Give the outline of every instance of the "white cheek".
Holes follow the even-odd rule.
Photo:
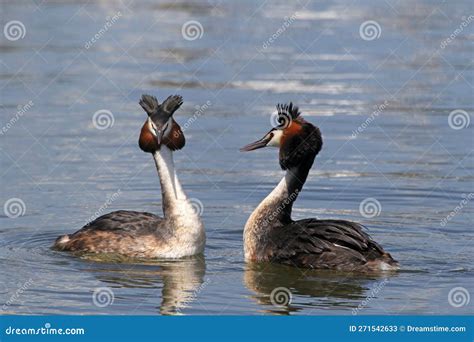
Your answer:
[[[279,147],[280,145],[282,134],[282,130],[276,130],[271,133],[273,133],[273,137],[272,138],[267,144],[267,146],[275,147]]]
[[[168,136],[172,129],[172,122],[171,118],[170,118],[167,123],[167,126],[164,132],[163,136]],[[151,119],[148,118],[148,127],[150,132],[156,137],[155,129],[153,128],[153,124],[151,120]]]
[[[171,132],[172,128],[172,122],[171,118],[170,118],[167,123],[167,126],[164,132],[164,136],[169,136],[167,135]]]
[[[153,129],[153,125],[151,121],[152,120],[148,118],[147,121],[148,119],[148,127],[149,131],[153,134],[152,135],[156,137],[155,130]]]

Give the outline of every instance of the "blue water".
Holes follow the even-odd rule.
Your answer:
[[[17,40],[0,39],[0,125],[7,129],[0,136],[0,205],[15,197],[23,202],[24,215],[13,219],[0,210],[0,301],[3,313],[26,314],[303,314],[472,314],[474,265],[473,240],[473,124],[450,125],[449,113],[461,109],[461,119],[473,118],[473,60],[474,22],[467,17],[474,12],[472,1],[454,1],[384,1],[264,2],[244,1],[174,2],[154,1],[0,2],[2,26],[15,19],[24,23],[25,36]],[[297,102],[305,118],[321,128],[325,144],[295,205],[294,217],[344,218],[365,224],[374,238],[401,263],[401,271],[391,276],[351,276],[329,272],[317,272],[272,265],[246,265],[242,257],[242,229],[250,213],[282,177],[275,150],[262,150],[242,155],[237,148],[260,137],[270,129],[270,116],[277,102]],[[105,212],[124,209],[161,213],[159,182],[151,156],[140,151],[136,140],[146,116],[137,103],[142,93],[151,93],[162,99],[173,93],[183,94],[185,103],[175,117],[185,129],[187,146],[174,155],[179,176],[189,196],[201,201],[208,239],[205,256],[178,261],[129,262],[85,260],[49,249],[56,236],[77,230],[101,209]],[[358,205],[369,197],[381,203],[378,217],[363,217]],[[99,109],[112,112],[113,126],[97,130],[92,118]],[[271,304],[272,290],[284,286],[291,294],[291,302],[282,306]],[[183,39],[182,26],[193,19],[203,26],[195,40]],[[360,26],[371,19],[380,27],[374,40],[361,39]],[[106,305],[94,303],[94,292],[105,288]],[[464,21],[466,25],[448,44],[446,41]],[[19,116],[17,107],[29,104],[25,113]],[[108,21],[111,27],[99,33]]]

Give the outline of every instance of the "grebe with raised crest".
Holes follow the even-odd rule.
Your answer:
[[[160,105],[155,97],[148,95],[143,95],[139,103],[149,116],[140,131],[139,145],[142,150],[153,155],[160,181],[162,196],[163,218],[151,213],[121,210],[112,212],[99,217],[86,225],[81,229],[73,234],[60,236],[54,243],[53,248],[57,250],[84,253],[112,253],[137,258],[179,258],[202,253],[205,245],[205,231],[199,215],[186,195],[178,179],[174,165],[173,152],[184,147],[185,143],[184,135],[179,125],[173,118],[173,114],[183,103],[182,97],[178,95],[170,96]]]
[[[250,151],[269,146],[279,147],[279,160],[281,168],[286,171],[285,176],[270,194],[261,202],[248,219],[244,229],[244,251],[246,261],[279,263],[303,268],[326,269],[334,269],[344,271],[373,271],[394,270],[398,269],[398,262],[366,233],[361,225],[352,221],[328,219],[322,220],[313,218],[294,221],[291,217],[292,207],[307,178],[316,156],[322,148],[322,138],[319,128],[303,119],[297,107],[291,103],[286,105],[277,105],[277,117],[279,124],[268,132],[262,139],[243,147],[240,151]]]

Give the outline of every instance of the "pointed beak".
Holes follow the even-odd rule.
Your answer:
[[[272,139],[272,136],[268,134],[263,137],[263,138],[259,140],[249,144],[241,148],[240,151],[243,152],[250,151],[262,148],[267,146],[268,142]]]
[[[160,146],[163,138],[164,132],[164,130],[162,129],[158,129],[160,130],[156,130],[156,139],[158,146]]]
[[[160,146],[163,140],[164,134],[166,130],[167,127],[166,122],[164,122],[156,120],[150,128],[155,136],[156,141],[158,145],[159,146]]]

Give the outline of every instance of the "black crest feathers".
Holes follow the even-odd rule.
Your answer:
[[[143,94],[139,102],[140,105],[146,112],[151,119],[154,120],[160,119],[164,121],[174,114],[174,113],[183,103],[182,96],[178,95],[171,95],[160,105],[156,97],[149,95]]]
[[[162,104],[162,109],[164,113],[171,115],[183,104],[183,100],[182,96],[178,95],[170,95]]]
[[[277,107],[278,115],[282,115],[288,117],[293,120],[297,118],[300,114],[299,109],[296,105],[295,107],[291,101],[289,104],[277,104],[276,109]]]
[[[146,113],[150,116],[158,111],[159,107],[159,103],[156,97],[149,95],[143,94],[139,102],[140,106],[144,109]]]

